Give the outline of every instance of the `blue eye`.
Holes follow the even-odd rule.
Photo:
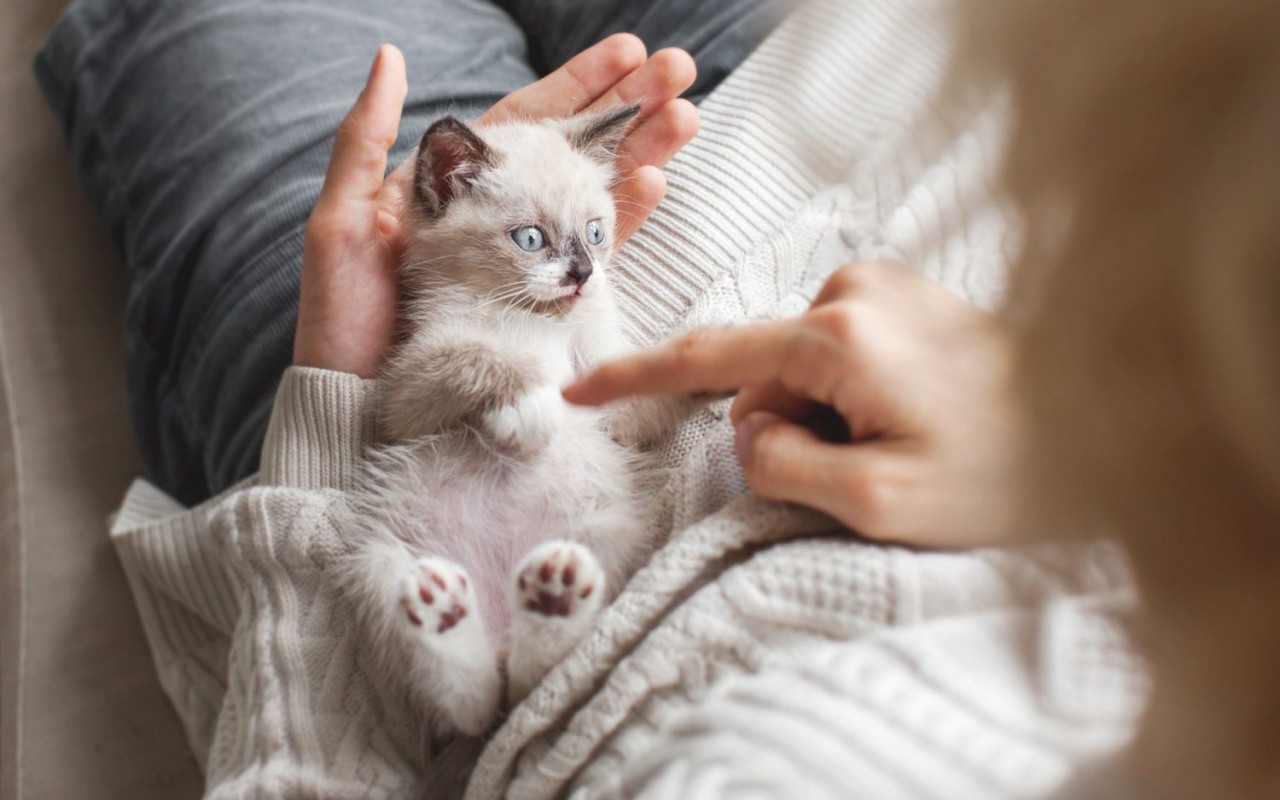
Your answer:
[[[544,232],[536,226],[524,226],[511,231],[511,239],[523,250],[529,252],[536,252],[546,247]]]
[[[596,219],[587,223],[585,230],[586,239],[589,244],[594,245],[599,245],[605,241],[605,232],[601,219]]]

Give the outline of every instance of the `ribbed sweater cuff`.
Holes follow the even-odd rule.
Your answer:
[[[290,367],[285,373],[278,390],[263,448],[259,483],[265,486],[349,490],[353,487],[365,450],[377,440],[376,403],[378,383],[350,374],[305,367]]]

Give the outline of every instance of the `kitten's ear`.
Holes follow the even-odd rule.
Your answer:
[[[607,165],[612,165],[621,144],[629,132],[641,109],[639,104],[618,107],[598,114],[576,116],[563,122],[566,136],[572,146],[597,162]]]
[[[443,212],[458,193],[472,184],[484,168],[494,164],[494,153],[466,124],[449,115],[437,121],[428,128],[419,146],[414,181],[415,195],[430,215],[435,216]]]

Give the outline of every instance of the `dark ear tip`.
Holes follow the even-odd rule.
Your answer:
[[[447,115],[437,120],[431,125],[429,129],[462,129],[466,128],[465,123],[456,117],[451,115]]]
[[[643,106],[639,103],[634,103],[624,106],[620,106],[602,113],[606,124],[613,124],[618,125],[631,122],[640,114]]]
[[[573,118],[566,122],[567,128],[566,132],[571,145],[599,160],[612,160],[618,147],[630,130],[641,109],[639,103],[611,108],[605,111]]]
[[[438,213],[449,204],[457,193],[472,183],[483,168],[493,163],[493,155],[482,139],[464,122],[454,116],[445,116],[432,123],[425,132],[419,145],[414,182],[417,198],[433,213]]]
[[[445,116],[432,123],[425,131],[423,137],[423,141],[432,136],[445,132],[456,132],[466,129],[465,123],[453,116]]]

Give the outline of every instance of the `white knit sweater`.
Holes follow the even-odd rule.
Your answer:
[[[339,509],[376,431],[377,385],[331,372],[291,368],[281,386],[257,477],[196,509],[183,510],[141,481],[132,489],[111,530],[146,627],[159,673],[208,777],[208,798],[452,796],[465,788],[453,774],[474,765],[467,798],[1036,797],[1054,791],[1081,763],[1113,752],[1127,740],[1146,688],[1118,621],[1130,602],[1123,566],[1106,547],[1044,548],[1032,552],[925,553],[865,543],[820,517],[746,496],[723,407],[690,422],[667,446],[671,539],[605,613],[594,633],[517,708],[485,745],[464,742],[441,750],[425,740],[416,710],[399,706],[373,679],[332,568],[346,550]],[[937,0],[815,0],[805,5],[705,102],[702,133],[669,167],[669,198],[618,257],[623,310],[636,343],[652,342],[676,327],[798,314],[833,268],[853,258],[904,260],[972,302],[991,307],[1002,289],[1005,223],[985,199],[999,122],[990,114],[944,136],[930,109],[950,49],[943,7]]]

